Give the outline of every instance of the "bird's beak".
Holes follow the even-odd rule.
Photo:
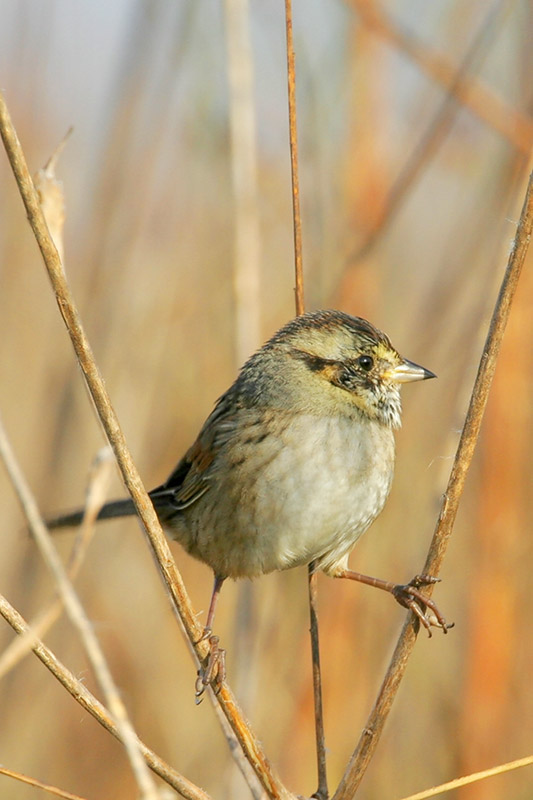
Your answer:
[[[437,377],[433,372],[406,359],[403,359],[402,363],[390,370],[388,377],[392,380],[401,383],[414,382],[412,381],[424,380]]]

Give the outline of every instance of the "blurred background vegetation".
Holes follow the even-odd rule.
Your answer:
[[[257,227],[248,264],[258,263],[258,291],[244,298],[235,292],[236,208],[233,179],[227,44],[230,32],[224,4],[205,0],[0,1],[0,71],[3,89],[32,171],[43,165],[71,125],[75,128],[59,164],[66,197],[65,259],[68,276],[104,377],[139,469],[149,489],[164,479],[193,438],[215,400],[233,379],[242,357],[295,313],[283,2],[250,0]],[[387,332],[403,354],[437,372],[439,381],[404,389],[404,427],[398,435],[397,477],[386,510],[351,556],[354,569],[398,581],[408,580],[423,564],[518,215],[530,164],[532,135],[532,9],[530,3],[445,0],[294,0],[306,307],[336,307],[368,318]],[[533,286],[530,255],[516,299],[480,441],[436,598],[456,627],[447,637],[421,635],[381,743],[359,793],[368,800],[392,799],[454,777],[526,755],[533,750],[531,539],[533,410]],[[77,584],[139,733],[166,760],[219,799],[250,796],[234,768],[208,702],[194,706],[194,671],[138,526],[131,520],[106,524],[97,532]],[[44,513],[80,504],[90,464],[103,443],[5,157],[0,158],[0,406],[10,437]],[[224,587],[216,627],[228,652],[228,678],[289,789],[309,796],[316,788],[305,569]],[[0,759],[5,765],[91,798],[131,798],[135,789],[120,745],[83,713],[32,656],[0,679]],[[363,727],[405,613],[381,592],[320,577],[319,594],[330,783],[335,786]],[[54,588],[30,538],[4,471],[0,471],[2,515],[0,590],[29,619],[49,600]],[[460,800],[531,799],[532,772],[524,770],[456,792]],[[62,619],[45,640],[94,689],[93,677],[69,624]],[[213,576],[173,546],[196,609],[206,611]],[[17,800],[35,791],[0,776],[0,795]],[[0,648],[8,647],[15,634],[0,625]],[[57,540],[66,555],[73,540],[68,533]],[[123,492],[117,477],[112,494]]]

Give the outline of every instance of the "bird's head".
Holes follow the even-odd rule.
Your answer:
[[[269,378],[269,388],[279,397],[284,391],[288,404],[292,402],[310,413],[354,413],[354,408],[368,417],[393,428],[399,428],[401,421],[400,384],[436,377],[432,372],[402,357],[394,347],[388,337],[366,320],[337,311],[325,311],[309,312],[296,318],[280,329],[248,363],[253,365],[252,373],[257,374],[256,368],[262,365]],[[264,384],[259,378],[257,388]]]

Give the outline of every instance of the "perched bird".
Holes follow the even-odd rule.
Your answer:
[[[394,464],[394,433],[401,423],[400,384],[436,377],[432,372],[401,357],[386,335],[365,320],[332,309],[304,314],[285,325],[245,363],[233,385],[219,399],[194,442],[164,484],[149,493],[163,527],[188,553],[210,566],[216,578],[205,630],[211,631],[217,598],[225,578],[252,578],[269,572],[310,564],[330,576],[355,579],[390,591],[401,604],[412,609],[427,629],[434,624],[446,631],[448,626],[433,602],[418,591],[420,587],[437,579],[419,575],[408,584],[399,585],[364,576],[348,569],[348,557],[355,543],[381,512],[390,490]],[[100,510],[99,519],[136,514],[131,499],[109,502]],[[50,528],[81,524],[83,509],[49,521]]]

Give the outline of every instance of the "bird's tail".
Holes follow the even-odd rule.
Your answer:
[[[124,499],[108,502],[103,506],[97,516],[97,520],[135,515],[136,511],[132,499]],[[72,512],[68,513],[46,520],[47,528],[54,529],[79,526],[83,519],[84,513],[84,509],[79,509]]]

